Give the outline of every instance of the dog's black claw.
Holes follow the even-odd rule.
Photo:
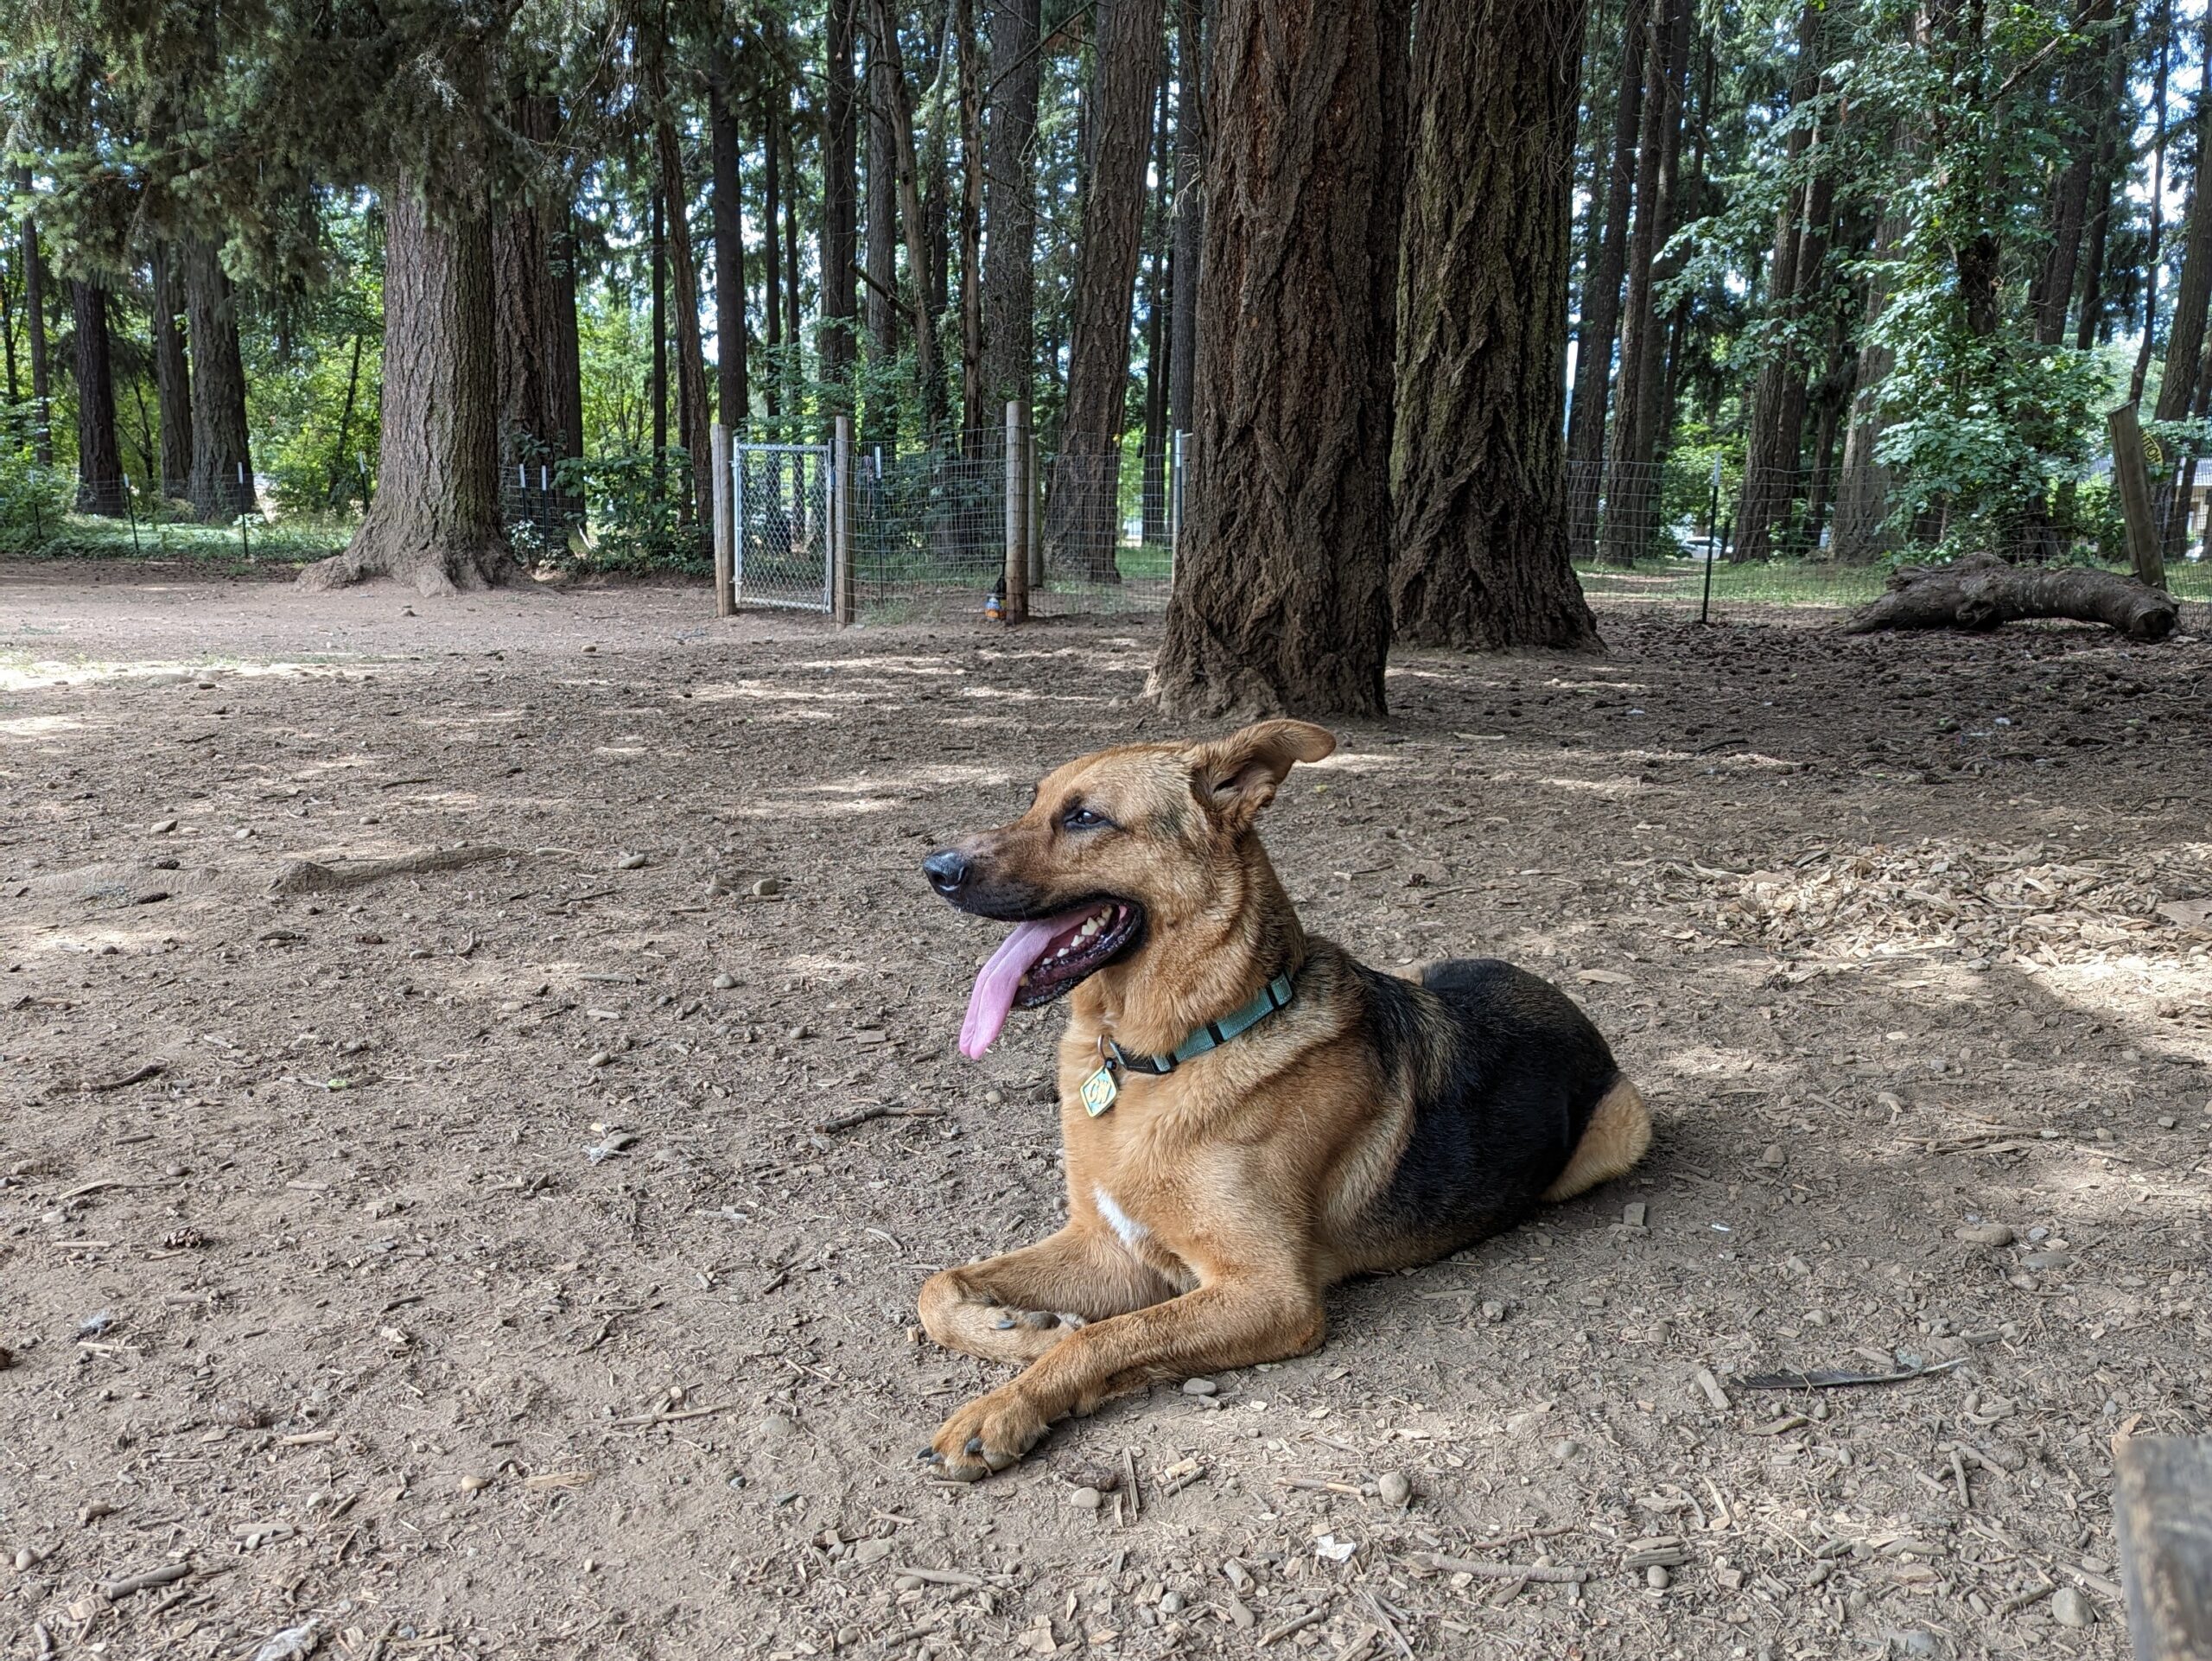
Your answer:
[[[983,1451],[983,1443],[980,1435],[970,1437],[965,1446],[964,1452],[969,1454],[981,1456]]]
[[[932,1447],[925,1447],[917,1451],[915,1457],[918,1461],[928,1461],[942,1458]]]
[[[1013,1328],[1016,1324],[1014,1319],[1009,1316],[999,1318],[994,1324],[995,1329],[1002,1331]]]

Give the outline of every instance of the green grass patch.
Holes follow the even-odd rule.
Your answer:
[[[340,520],[288,520],[235,525],[169,520],[138,521],[69,512],[32,527],[22,527],[0,550],[13,557],[32,559],[181,561],[213,569],[243,569],[270,566],[297,567],[341,550],[353,535],[353,524]]]

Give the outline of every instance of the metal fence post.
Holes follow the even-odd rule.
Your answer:
[[[718,421],[710,429],[710,453],[712,459],[712,494],[714,521],[714,560],[716,615],[722,618],[734,614],[734,519],[731,489],[733,455],[728,428]]]
[[[1009,622],[1026,621],[1028,616],[1030,487],[1027,474],[1029,459],[1028,409],[1021,400],[1009,400],[1006,406],[1005,481],[1006,544],[1004,566],[1004,615]]]
[[[832,617],[837,627],[848,627],[855,620],[855,597],[853,590],[853,496],[851,476],[853,453],[852,417],[842,414],[835,417],[830,473],[831,568],[830,587]]]
[[[1185,519],[1186,483],[1190,433],[1179,430],[1173,436],[1173,468],[1170,495],[1170,584],[1172,589],[1179,561],[1181,533]]]

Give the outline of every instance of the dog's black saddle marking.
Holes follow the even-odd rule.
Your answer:
[[[1621,1075],[1605,1038],[1575,1003],[1550,983],[1500,960],[1455,959],[1432,964],[1422,974],[1426,997],[1402,979],[1357,966],[1379,1061],[1388,1085],[1409,1090],[1414,1100],[1412,1130],[1391,1180],[1370,1208],[1370,1220],[1382,1232],[1471,1240],[1510,1225],[1524,1215],[1565,1168],[1599,1102]]]

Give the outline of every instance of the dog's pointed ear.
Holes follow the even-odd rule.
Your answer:
[[[1335,751],[1336,739],[1327,729],[1300,720],[1277,719],[1251,724],[1226,737],[1194,746],[1190,752],[1192,795],[1215,820],[1235,832],[1247,829],[1273,799],[1278,786],[1295,763],[1320,761]]]

